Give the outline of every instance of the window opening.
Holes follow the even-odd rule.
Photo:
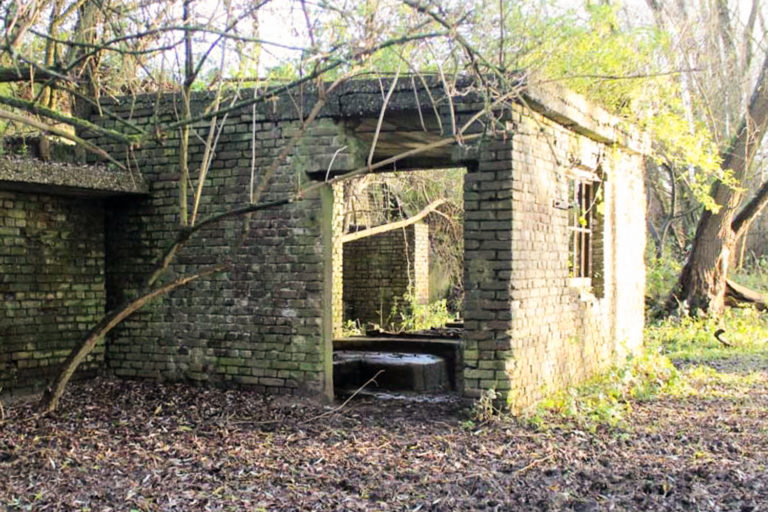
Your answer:
[[[592,182],[571,180],[571,216],[569,228],[570,232],[570,260],[571,278],[588,279],[592,277],[592,261],[593,257],[592,250],[593,222],[594,186]]]
[[[571,177],[569,181],[569,256],[568,267],[572,285],[587,288],[592,288],[594,292],[602,291],[602,182],[596,174],[590,172]]]

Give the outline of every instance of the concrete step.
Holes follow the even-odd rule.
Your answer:
[[[334,352],[334,387],[342,389],[357,389],[382,369],[383,373],[376,378],[376,384],[369,385],[372,389],[403,390],[427,393],[444,391],[450,389],[450,383],[444,358],[436,355],[393,352],[359,351],[348,351],[343,350]]]

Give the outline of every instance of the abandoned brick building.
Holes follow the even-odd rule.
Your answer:
[[[234,106],[219,122],[222,127],[200,205],[200,217],[248,203],[252,189],[263,187],[260,202],[284,199],[306,184],[326,181],[374,162],[390,160],[380,171],[465,167],[464,190],[464,330],[458,343],[454,388],[470,398],[492,388],[516,408],[526,407],[550,391],[574,383],[615,362],[642,344],[645,229],[642,141],[616,119],[562,89],[524,87],[516,100],[493,112],[492,120],[481,112],[489,105],[479,93],[460,89],[449,96],[438,82],[401,79],[385,101],[390,80],[352,81],[331,92],[316,121],[301,132],[302,121],[318,99],[312,91],[281,96],[257,105]],[[250,386],[260,391],[333,396],[333,339],[338,338],[344,305],[344,252],[339,223],[342,186],[325,184],[297,202],[223,220],[198,232],[175,257],[169,279],[230,261],[231,268],[158,298],[117,327],[81,369],[81,376],[101,371],[119,377],[198,381]],[[0,383],[5,393],[38,390],[70,348],[106,310],[135,293],[178,230],[178,132],[173,130],[131,149],[97,134],[83,134],[132,170],[6,158],[0,165]],[[145,96],[105,102],[103,115],[94,114],[92,121],[110,129],[127,130],[118,117],[153,133],[155,124],[176,120],[178,98]],[[210,120],[195,122],[189,151],[191,170],[200,164]],[[291,148],[268,181],[259,181],[286,146]],[[203,113],[204,97],[194,104]],[[469,121],[461,137],[454,134]]]

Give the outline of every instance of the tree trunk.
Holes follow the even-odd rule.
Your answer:
[[[700,310],[717,315],[723,312],[725,304],[726,279],[731,254],[735,246],[736,237],[731,227],[733,215],[733,209],[723,205],[718,213],[704,212],[698,225],[692,251],[680,277],[681,294],[691,312]],[[741,196],[729,188],[723,195]],[[717,189],[726,189],[726,186],[720,185]]]
[[[205,276],[222,271],[227,266],[219,266],[195,275],[183,277],[156,289],[147,292],[136,299],[122,304],[102,318],[98,324],[92,328],[76,347],[70,352],[52,385],[45,391],[37,408],[44,414],[49,413],[56,409],[69,381],[78,367],[101,339],[126,318],[137,311],[154,298],[164,295],[180,287],[184,286]]]
[[[691,253],[679,279],[678,289],[680,296],[674,298],[686,301],[692,313],[698,309],[716,315],[723,312],[725,304],[726,281],[731,253],[735,248],[738,233],[744,222],[743,215],[736,215],[736,211],[743,199],[743,189],[730,187],[720,182],[713,184],[712,195],[719,207],[718,212],[705,211],[699,221]],[[731,171],[733,179],[740,185],[744,183],[755,154],[760,145],[768,124],[768,55],[766,55],[745,116],[736,135],[721,155],[723,160],[722,169]],[[765,201],[757,200],[764,205]]]

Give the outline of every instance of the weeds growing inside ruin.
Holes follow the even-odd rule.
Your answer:
[[[392,307],[389,318],[390,328],[399,331],[404,331],[409,332],[413,331],[426,330],[438,327],[443,327],[454,319],[454,315],[448,310],[447,301],[444,299],[425,304],[420,302],[413,293],[407,293],[399,300],[395,300]]]

